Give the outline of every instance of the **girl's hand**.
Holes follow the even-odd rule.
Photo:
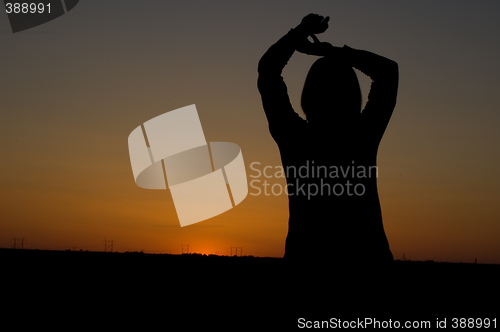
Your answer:
[[[296,47],[297,51],[310,55],[322,56],[333,55],[337,52],[341,50],[341,48],[333,46],[327,42],[320,42],[317,37],[313,34],[311,36],[314,41],[315,42],[311,42],[306,38]]]
[[[324,32],[328,29],[328,25],[329,17],[327,16],[326,18],[317,14],[313,14],[311,13],[304,17],[301,22],[297,27],[297,29],[302,30],[306,35],[319,34]]]

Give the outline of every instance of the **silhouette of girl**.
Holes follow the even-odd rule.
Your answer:
[[[286,176],[289,201],[289,227],[286,239],[284,260],[288,272],[311,276],[336,275],[349,271],[356,265],[375,267],[386,266],[393,258],[383,227],[381,210],[377,188],[377,153],[379,144],[395,107],[398,85],[398,66],[396,62],[367,51],[353,49],[347,46],[339,47],[318,40],[315,35],[327,31],[329,18],[314,14],[310,14],[303,18],[302,22],[271,46],[260,60],[258,67],[258,86],[271,134],[278,146]],[[293,110],[281,72],[295,51],[322,57],[313,64],[306,78],[302,94],[301,105],[307,120],[303,119]],[[361,71],[373,80],[365,108],[361,110],[362,101],[359,83],[353,67]],[[308,36],[312,36],[314,43],[307,40]]]

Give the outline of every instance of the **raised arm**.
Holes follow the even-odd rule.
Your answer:
[[[381,139],[384,133],[396,104],[399,78],[398,64],[391,60],[373,53],[367,51],[354,49],[345,45],[342,49],[344,59],[353,67],[359,70],[371,78],[372,82],[366,105],[361,115],[369,125],[374,134]]]
[[[291,29],[286,35],[281,38],[267,50],[260,60],[258,66],[258,82],[257,80],[258,89],[261,95],[264,110],[270,125],[271,126],[285,117],[289,117],[295,113],[290,102],[289,97],[287,92],[287,88],[282,76],[282,71],[295,51],[299,39],[306,38],[301,32],[295,29]]]
[[[258,88],[261,95],[263,106],[268,120],[271,133],[276,140],[276,134],[284,128],[290,128],[289,125],[300,125],[300,123],[305,122],[293,109],[287,92],[287,88],[282,76],[282,71],[295,51],[300,48],[310,34],[324,32],[328,26],[328,19],[318,15],[310,14],[304,18],[298,26],[290,31],[269,48],[259,61],[258,70]]]

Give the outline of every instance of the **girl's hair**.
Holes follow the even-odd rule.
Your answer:
[[[318,121],[332,119],[344,115],[361,112],[362,97],[359,82],[356,74],[353,68],[338,58],[334,57],[323,57],[314,62],[309,71],[304,84],[301,100],[301,106],[308,120],[314,119]]]

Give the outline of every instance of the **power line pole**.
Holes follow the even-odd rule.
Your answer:
[[[104,252],[113,252],[113,248],[114,240],[106,240],[106,239],[103,241],[104,245]]]
[[[190,245],[189,244],[187,245],[181,245],[181,254],[188,254],[190,253],[189,248]]]
[[[23,249],[25,241],[26,243],[27,241],[24,237],[21,239],[17,239],[14,237],[12,241],[12,248],[17,249]]]
[[[233,252],[234,250],[234,255],[237,256],[238,256],[238,251],[239,253],[240,258],[242,255],[242,247],[231,247],[231,251],[230,256],[233,256]]]

